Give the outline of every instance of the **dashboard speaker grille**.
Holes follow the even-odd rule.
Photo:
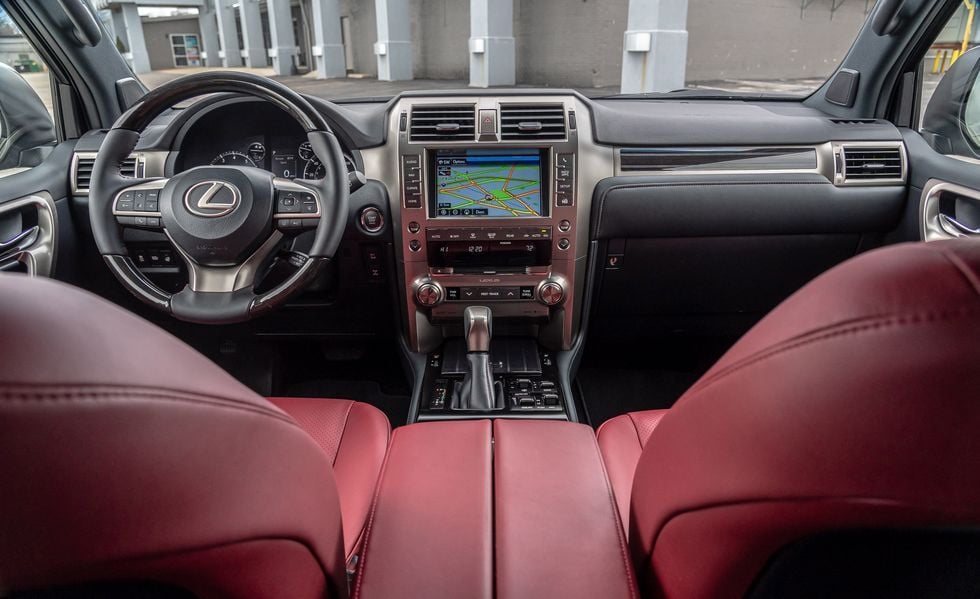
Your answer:
[[[501,108],[501,140],[563,140],[566,136],[566,121],[564,108],[563,104],[503,104]]]
[[[844,147],[842,151],[843,161],[843,181],[852,182],[870,180],[902,180],[904,175],[902,154],[900,149],[896,147]]]
[[[475,105],[448,105],[429,106],[421,105],[412,107],[410,119],[409,136],[410,141],[416,142],[441,141],[471,141],[475,139]]]
[[[74,188],[76,193],[83,193],[88,192],[95,160],[95,156],[76,156],[76,163],[74,173]],[[120,171],[123,176],[132,177],[138,177],[137,169],[138,161],[137,156],[131,156],[124,160]]]

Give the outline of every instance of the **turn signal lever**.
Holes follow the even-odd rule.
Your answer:
[[[457,410],[488,411],[503,408],[504,401],[502,384],[494,382],[490,362],[490,344],[492,332],[492,313],[488,307],[480,306],[470,306],[464,310],[464,333],[466,338],[468,370],[462,382],[456,383],[453,393],[451,407]]]

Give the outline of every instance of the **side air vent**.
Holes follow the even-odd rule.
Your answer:
[[[901,146],[896,145],[890,146],[854,146],[842,145],[835,153],[835,182],[839,184],[848,184],[904,182],[905,174],[905,161]]]
[[[475,107],[471,105],[455,105],[451,106],[443,105],[433,106],[419,105],[412,108],[410,120],[410,141],[417,142],[444,141],[473,141],[475,137]]]
[[[524,140],[563,140],[566,136],[566,122],[563,104],[503,104],[501,108],[501,139],[505,141]]]
[[[89,154],[76,154],[74,158],[72,184],[74,193],[79,193],[83,194],[89,191],[93,167],[95,162],[95,153]],[[120,171],[123,176],[132,177],[137,177],[138,160],[136,156],[131,156],[124,160]]]

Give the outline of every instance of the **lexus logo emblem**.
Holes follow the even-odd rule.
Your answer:
[[[197,216],[209,218],[220,217],[231,213],[239,206],[241,199],[239,189],[231,183],[220,181],[204,181],[191,186],[184,195],[184,204],[188,211]]]

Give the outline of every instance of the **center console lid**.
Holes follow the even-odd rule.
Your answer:
[[[562,421],[507,420],[424,422],[396,429],[369,522],[354,593],[354,598],[432,596],[500,597],[556,596],[566,598],[637,597],[637,591],[623,530],[593,431],[587,426]]]

